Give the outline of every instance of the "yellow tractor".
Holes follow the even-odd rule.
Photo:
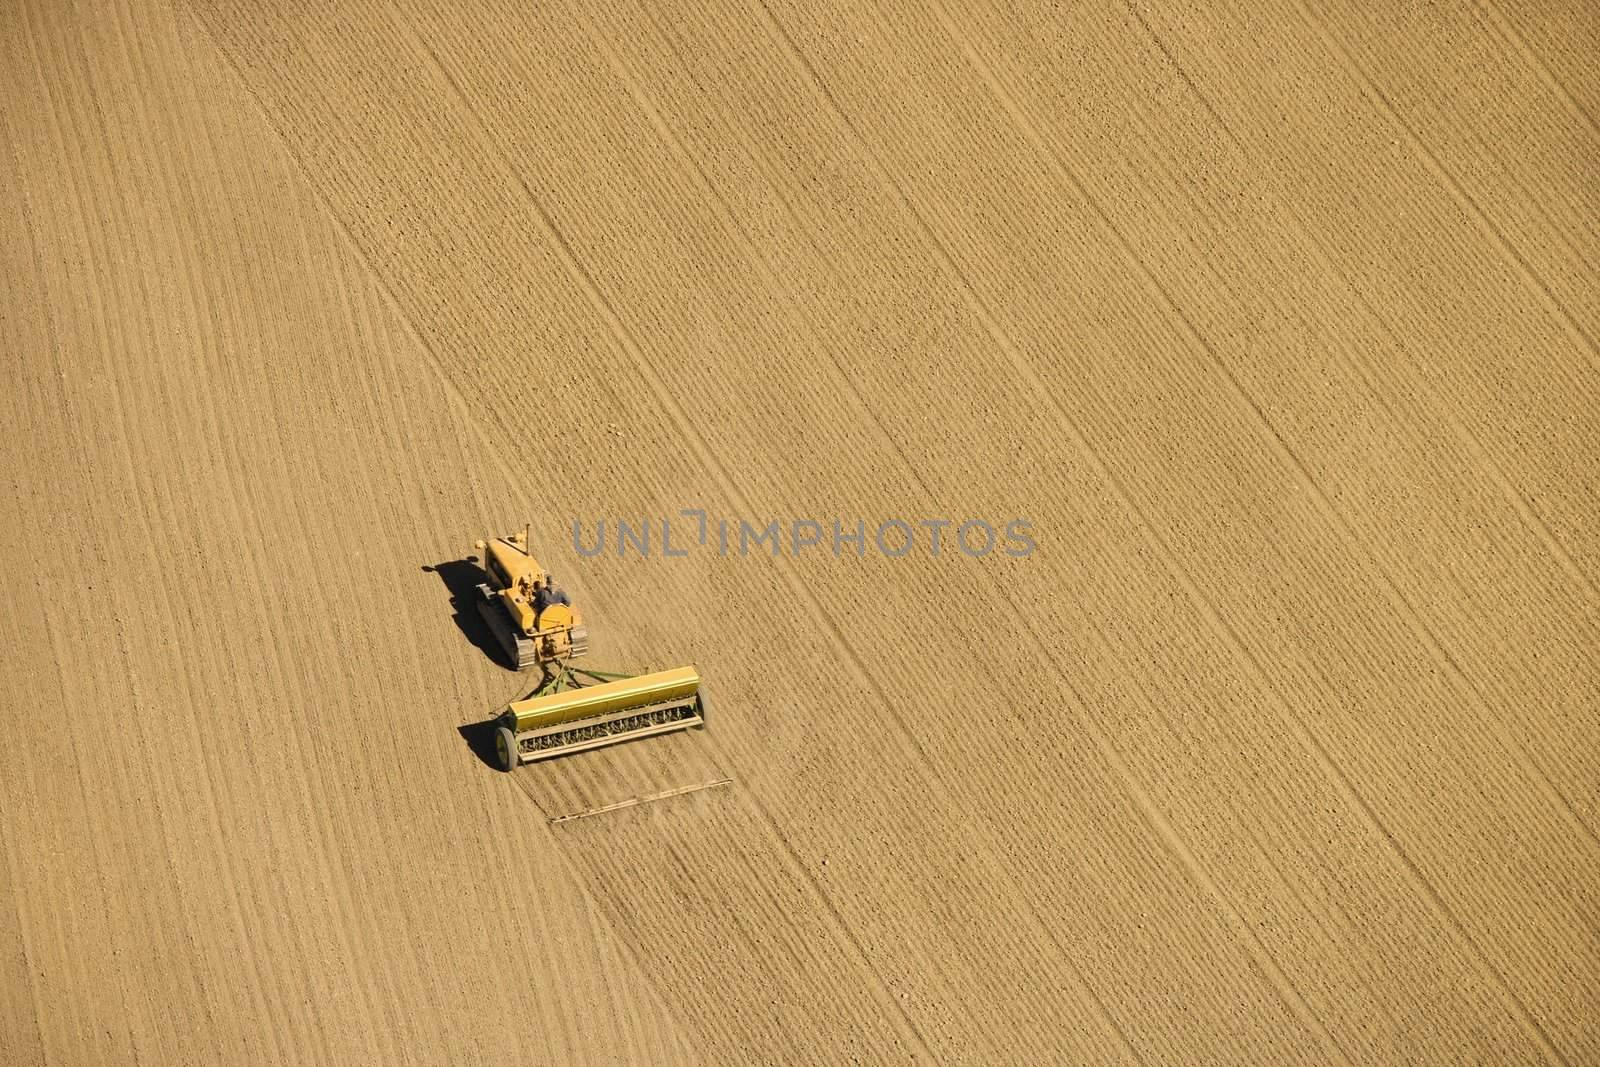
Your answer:
[[[476,542],[475,547],[483,553],[482,567],[490,581],[478,585],[480,614],[517,671],[584,654],[587,650],[587,630],[566,594],[555,586],[553,579],[528,552],[529,525],[523,532]]]
[[[572,667],[568,661],[588,651],[588,633],[577,610],[528,551],[529,528],[520,533],[476,542],[489,581],[477,586],[479,611],[518,671],[540,665],[543,680],[527,697],[513,702],[495,719],[497,763],[506,771],[531,762],[616,743],[705,725],[707,704],[698,671],[692,665],[634,677]]]

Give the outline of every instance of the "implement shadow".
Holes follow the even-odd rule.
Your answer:
[[[501,770],[497,757],[495,746],[495,735],[496,725],[494,720],[486,720],[480,722],[458,726],[458,732],[472,753],[486,766],[498,772]]]

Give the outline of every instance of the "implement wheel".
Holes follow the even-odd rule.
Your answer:
[[[496,738],[496,755],[501,769],[508,772],[514,770],[520,762],[515,734],[507,727],[502,726],[497,729]]]

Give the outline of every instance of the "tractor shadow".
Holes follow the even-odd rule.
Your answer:
[[[504,654],[490,629],[477,610],[477,586],[489,579],[474,557],[465,558],[422,567],[423,571],[439,575],[449,593],[454,623],[470,643],[481,651],[491,662],[510,672],[515,673],[505,662]]]

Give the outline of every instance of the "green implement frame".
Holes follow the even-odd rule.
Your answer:
[[[497,719],[497,753],[502,769],[511,770],[519,764],[624,741],[705,725],[706,705],[701,679],[693,665],[641,675],[630,675],[571,667],[562,660],[549,666],[541,684],[524,699],[511,702]]]

